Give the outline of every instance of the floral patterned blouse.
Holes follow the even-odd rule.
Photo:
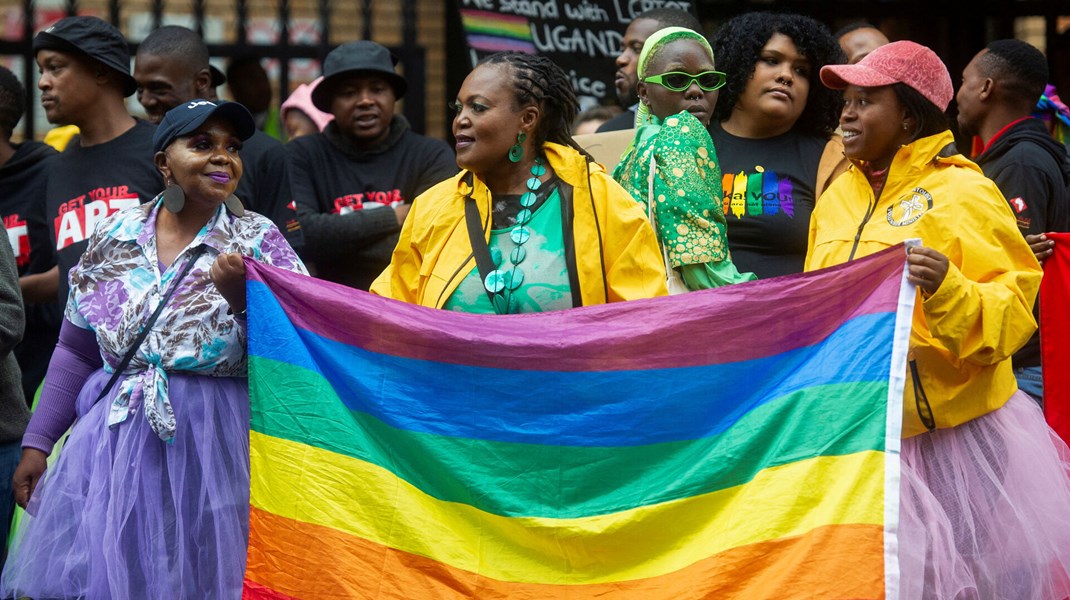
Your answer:
[[[206,247],[177,288],[127,368],[128,376],[120,380],[109,418],[109,425],[121,423],[141,404],[153,430],[166,442],[174,437],[175,421],[168,396],[168,373],[180,372],[215,377],[238,377],[247,375],[246,332],[244,321],[230,314],[229,306],[209,278],[209,270],[219,254],[236,252],[277,267],[308,274],[303,264],[270,220],[248,211],[241,219],[232,215],[222,206],[169,267],[163,269],[157,256],[156,217],[162,203],[158,196],[154,201],[119,212],[104,220],[96,229],[78,265],[70,271],[70,292],[65,317],[74,325],[94,331],[107,371],[114,371],[171,284],[199,245]]]

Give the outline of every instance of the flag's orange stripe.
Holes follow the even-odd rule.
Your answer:
[[[250,517],[250,544],[247,579],[277,592],[301,598],[368,598],[406,600],[462,598],[537,600],[555,598],[604,600],[607,596],[652,599],[704,598],[777,599],[827,597],[850,598],[883,598],[883,531],[880,525],[839,525],[820,527],[801,536],[752,544],[722,552],[676,572],[656,577],[605,584],[561,585],[503,582],[445,565],[425,557],[403,552],[328,528],[284,518],[252,507]]]

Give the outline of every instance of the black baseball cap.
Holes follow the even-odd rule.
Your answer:
[[[162,151],[177,138],[192,133],[212,116],[218,116],[229,122],[234,128],[240,140],[244,141],[251,137],[256,130],[255,122],[249,111],[241,103],[225,101],[214,102],[206,100],[194,100],[175,107],[167,112],[153,134],[153,153]]]
[[[83,55],[95,60],[118,72],[123,76],[124,96],[131,96],[136,92],[137,84],[130,72],[130,46],[120,31],[110,24],[96,17],[86,16],[73,16],[64,18],[37,34],[33,39],[32,48],[34,54],[41,50],[52,50]]]
[[[396,99],[402,99],[407,89],[407,81],[394,70],[399,59],[381,44],[367,40],[361,40],[343,44],[330,52],[325,59],[323,69],[323,79],[311,93],[313,105],[324,112],[330,112],[335,83],[352,75],[366,73],[384,76],[392,86]]]

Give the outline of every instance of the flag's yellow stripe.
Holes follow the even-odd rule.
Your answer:
[[[522,39],[531,39],[531,33],[530,28],[527,22],[515,22],[505,21],[498,19],[488,18],[466,14],[462,14],[462,21],[467,32],[474,32],[512,37]]]
[[[884,562],[883,531],[880,525],[835,525],[817,528],[803,535],[733,548],[674,572],[657,577],[609,583],[566,585],[501,581],[387,547],[330,528],[299,522],[253,508],[250,514],[250,547],[246,577],[247,600],[331,599],[374,598],[378,600],[445,600],[478,598],[482,600],[604,600],[611,598],[658,600],[713,598],[720,600],[811,600],[815,598],[884,598]]]
[[[386,546],[499,580],[551,584],[604,583],[664,575],[735,547],[799,535],[821,526],[844,524],[882,524],[884,453],[871,451],[836,457],[820,457],[764,470],[745,485],[697,496],[605,515],[566,519],[500,517],[463,504],[442,501],[429,496],[382,467],[320,449],[252,432],[252,504],[261,510],[298,521],[325,526]]]

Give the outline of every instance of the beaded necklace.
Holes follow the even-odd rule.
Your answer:
[[[516,216],[516,224],[510,233],[510,239],[515,245],[509,256],[509,266],[503,268],[503,258],[499,249],[494,248],[490,256],[496,268],[486,275],[484,282],[485,289],[491,294],[491,300],[497,314],[509,314],[518,312],[519,306],[513,294],[524,282],[524,273],[520,266],[528,254],[523,245],[531,238],[531,231],[528,226],[533,214],[530,208],[537,202],[537,193],[542,184],[541,177],[547,173],[544,160],[537,156],[530,170],[531,177],[526,182],[527,191],[520,198],[521,209]]]

